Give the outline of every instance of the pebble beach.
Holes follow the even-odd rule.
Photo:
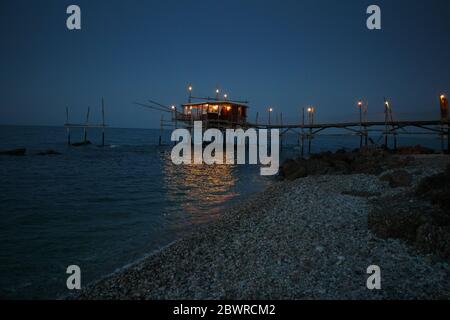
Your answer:
[[[447,260],[420,251],[400,239],[381,239],[368,228],[368,218],[374,199],[385,196],[395,195],[415,188],[421,179],[442,172],[450,162],[450,156],[440,155],[415,155],[413,161],[404,168],[412,177],[411,186],[394,188],[380,177],[390,170],[377,174],[330,174],[309,176],[291,181],[286,180],[275,182],[263,192],[256,194],[228,210],[215,222],[198,228],[193,233],[158,252],[138,262],[87,286],[70,299],[303,299],[450,299],[450,266]],[[370,290],[366,288],[367,268],[371,265],[378,265],[381,270],[381,290]]]

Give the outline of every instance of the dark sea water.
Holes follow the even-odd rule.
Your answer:
[[[106,133],[106,147],[97,146],[101,140],[99,131],[89,130],[89,138],[94,144],[83,147],[68,147],[66,143],[66,133],[63,127],[36,127],[0,126],[0,149],[24,147],[28,150],[26,156],[0,156],[0,298],[54,298],[68,293],[66,286],[66,267],[74,264],[80,266],[83,286],[145,256],[183,236],[198,225],[214,221],[227,206],[267,187],[276,178],[259,176],[259,166],[244,165],[236,166],[174,166],[170,160],[170,147],[158,147],[159,130],[129,129],[108,129]],[[315,139],[312,151],[331,150],[342,147],[353,148],[359,146],[359,138],[328,137]],[[437,148],[441,145],[437,138],[422,139],[421,143]],[[283,157],[299,155],[299,148],[292,146],[284,150]],[[46,149],[57,150],[62,155],[42,156],[35,154]],[[73,130],[72,142],[81,141],[82,131]],[[284,144],[296,144],[296,136],[288,137]],[[414,137],[414,141],[400,140],[400,143],[409,144],[419,141]],[[165,141],[169,143],[167,131]]]

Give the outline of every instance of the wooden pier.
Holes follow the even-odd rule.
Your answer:
[[[257,111],[255,122],[247,121],[248,109],[248,101],[229,100],[226,93],[223,98],[219,97],[219,89],[216,89],[216,98],[192,96],[193,85],[189,85],[188,90],[189,94],[188,103],[181,104],[181,112],[175,105],[169,106],[151,100],[147,103],[135,103],[135,104],[171,115],[171,118],[167,120],[161,117],[161,124],[160,145],[162,145],[162,133],[165,128],[175,129],[180,124],[186,128],[191,129],[194,121],[203,121],[203,128],[217,128],[221,130],[242,128],[247,129],[251,128],[262,129],[280,129],[280,143],[283,147],[283,136],[290,132],[298,135],[298,145],[301,146],[303,156],[305,141],[308,145],[307,151],[311,154],[311,147],[314,137],[325,130],[334,129],[340,129],[345,131],[344,135],[355,135],[360,137],[360,148],[371,144],[381,144],[387,148],[389,140],[392,137],[394,149],[397,149],[397,139],[398,135],[431,134],[438,135],[441,139],[441,150],[450,153],[450,123],[447,96],[439,95],[440,111],[440,120],[394,120],[392,107],[389,101],[384,97],[384,121],[367,121],[367,114],[368,104],[360,100],[357,105],[359,112],[359,121],[335,123],[315,123],[315,116],[316,108],[312,106],[302,109],[301,122],[294,124],[283,124],[283,113],[275,114],[275,119],[272,119],[274,108],[268,107],[268,123],[259,123],[259,115]],[[421,129],[425,132],[416,132],[408,131],[408,128]],[[378,141],[373,141],[374,132],[379,134]],[[446,147],[443,141],[447,140]],[[380,143],[382,138],[385,143]],[[191,102],[195,99],[199,102]]]
[[[383,121],[351,122],[338,123],[306,124],[289,124],[285,125],[279,124],[256,124],[248,123],[248,128],[271,129],[280,129],[280,137],[290,132],[299,135],[298,140],[304,154],[304,141],[308,141],[308,153],[311,153],[311,143],[315,135],[328,129],[342,129],[347,131],[348,135],[355,135],[360,137],[360,147],[369,146],[369,134],[375,132],[380,133],[382,138],[384,137],[384,146],[387,147],[389,137],[392,137],[395,150],[397,147],[397,135],[412,135],[420,133],[406,131],[405,128],[417,128],[425,130],[428,134],[436,134],[440,136],[442,140],[447,139],[447,144],[446,151],[449,152],[450,148],[450,119],[445,119],[441,120],[391,121],[387,123]]]

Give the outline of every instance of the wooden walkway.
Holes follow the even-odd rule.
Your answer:
[[[322,130],[330,128],[347,128],[360,127],[387,126],[385,125],[392,126],[397,128],[412,127],[416,127],[431,130],[430,126],[437,126],[448,125],[450,124],[450,120],[422,120],[418,121],[391,121],[387,122],[383,121],[352,122],[334,123],[312,124],[284,124],[286,125],[278,124],[258,124],[250,123],[246,124],[250,127],[265,129],[315,129]],[[439,131],[439,129],[434,129],[434,131]]]

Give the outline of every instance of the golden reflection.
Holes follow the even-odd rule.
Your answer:
[[[211,165],[202,164],[182,165],[178,166],[172,163],[169,152],[164,155],[163,175],[168,193],[169,202],[180,203],[181,208],[187,213],[191,215],[192,223],[196,224],[210,221],[213,217],[218,215],[227,201],[239,195],[234,188],[238,179],[237,178],[234,165],[221,165],[217,164]]]

